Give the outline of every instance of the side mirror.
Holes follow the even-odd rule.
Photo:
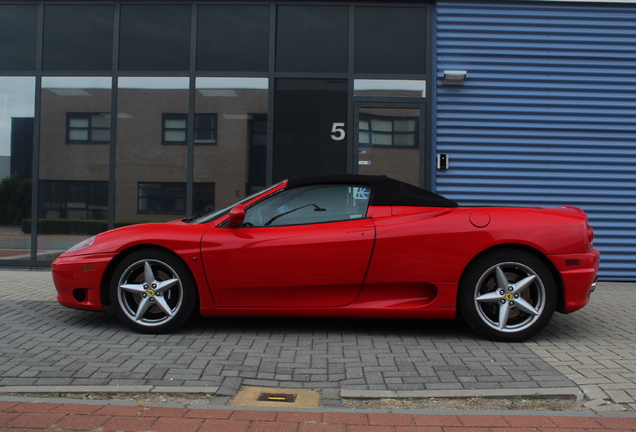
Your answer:
[[[236,206],[230,211],[229,216],[229,221],[228,225],[233,228],[239,227],[245,218],[245,206],[241,204]]]

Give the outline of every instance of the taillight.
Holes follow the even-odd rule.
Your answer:
[[[588,224],[586,222],[587,226],[587,230],[588,242],[590,248],[592,248],[593,247],[594,231],[592,227]]]

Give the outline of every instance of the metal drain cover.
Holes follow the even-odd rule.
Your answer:
[[[257,400],[257,401],[278,402],[294,403],[296,400],[297,394],[273,393],[261,393]]]
[[[317,391],[304,389],[287,389],[273,388],[251,387],[244,387],[238,393],[231,404],[236,406],[287,407],[310,408],[318,408],[320,405],[320,395]]]

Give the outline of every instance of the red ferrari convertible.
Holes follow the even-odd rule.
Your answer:
[[[60,304],[78,309],[99,310],[110,304],[123,322],[141,333],[162,333],[175,330],[198,310],[203,316],[284,316],[396,318],[452,318],[461,313],[472,328],[490,340],[519,341],[535,335],[549,322],[555,310],[566,314],[586,306],[596,283],[600,252],[593,248],[593,232],[583,211],[574,207],[538,208],[460,207],[454,202],[426,190],[382,176],[343,175],[322,177],[300,177],[284,181],[226,208],[207,215],[166,223],[139,224],[104,232],[81,243],[59,256],[51,266]]]

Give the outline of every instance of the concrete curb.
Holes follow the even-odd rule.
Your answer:
[[[578,399],[583,396],[583,392],[577,387],[566,387],[564,388],[522,389],[486,389],[464,390],[429,390],[417,391],[351,390],[342,389],[340,393],[342,398],[374,399],[381,398],[464,398],[487,397],[497,398],[518,397],[573,397]]]
[[[186,387],[164,386],[141,385],[139,386],[0,386],[0,394],[15,393],[195,393],[216,394],[220,387]]]
[[[292,407],[288,408],[274,407],[257,407],[216,405],[186,404],[154,402],[143,405],[147,407],[168,408],[185,408],[195,410],[242,411],[283,412],[306,412],[327,413],[385,414],[431,415],[454,416],[540,416],[593,418],[600,417],[636,418],[636,412],[605,412],[583,411],[537,411],[515,410],[479,410],[443,409],[410,409],[406,408],[384,409],[353,409],[324,407],[320,408],[306,408]],[[4,396],[0,395],[0,402],[39,403],[46,403],[66,405],[89,405],[138,406],[138,402],[130,401],[104,400],[81,400],[71,399]]]
[[[344,389],[340,391],[341,398],[362,399],[401,398],[464,398],[487,397],[495,398],[522,397],[564,397],[579,398],[583,397],[583,393],[578,387],[567,387],[563,388],[525,389],[485,389],[463,390],[432,390],[410,391],[360,390],[350,390]],[[216,394],[220,387],[186,387],[142,385],[138,386],[0,386],[0,394],[19,393],[161,393]]]

